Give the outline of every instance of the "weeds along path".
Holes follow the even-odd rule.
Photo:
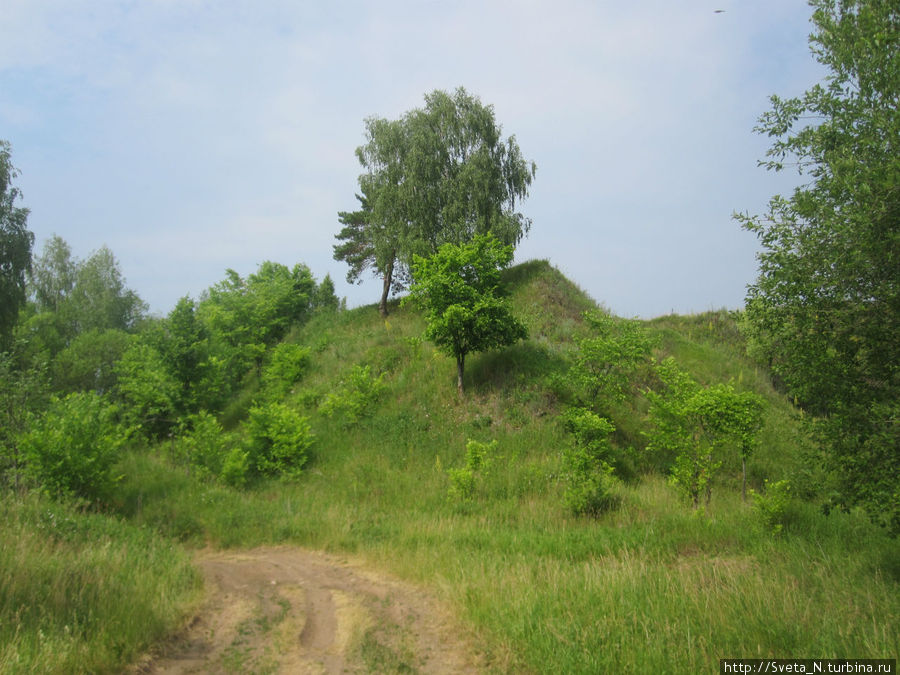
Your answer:
[[[375,672],[476,673],[482,670],[480,659],[447,614],[421,590],[336,557],[294,548],[283,547],[224,552],[201,552],[195,560],[206,578],[207,600],[184,631],[166,645],[158,657],[145,659],[133,672],[166,674],[209,673],[358,673]]]

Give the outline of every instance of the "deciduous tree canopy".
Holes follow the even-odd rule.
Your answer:
[[[900,59],[900,5],[891,0],[812,0],[815,30],[811,38],[812,52],[829,71],[827,79],[797,98],[772,97],[772,109],[761,118],[758,130],[775,139],[764,166],[775,171],[794,165],[810,179],[788,198],[775,196],[765,217],[740,216],[745,228],[756,233],[762,244],[759,279],[748,289],[747,312],[755,343],[802,406],[813,415],[842,504],[864,503],[876,518],[900,530],[900,339]]]
[[[0,140],[0,349],[7,342],[17,319],[19,310],[26,300],[26,275],[31,265],[31,253],[34,236],[27,228],[28,209],[16,206],[15,202],[21,197],[20,191],[11,183],[18,173],[11,163],[10,146],[8,142]]]
[[[348,281],[357,281],[366,269],[371,269],[385,280],[380,307],[384,314],[389,291],[403,287],[409,278],[409,266],[414,255],[430,256],[444,243],[462,244],[477,235],[490,233],[505,244],[516,245],[530,228],[530,220],[515,209],[527,195],[537,167],[524,159],[514,136],[503,139],[492,108],[460,88],[452,94],[437,90],[425,96],[425,108],[409,111],[400,120],[366,119],[366,142],[355,151],[365,172],[359,178],[359,211],[338,213],[344,228],[335,236],[341,243],[335,246],[335,259],[346,261],[350,266]]]
[[[413,265],[414,282],[410,289],[410,300],[424,308],[427,323],[426,336],[457,361],[457,386],[459,394],[464,394],[463,379],[465,359],[469,353],[506,346],[526,337],[526,328],[512,315],[509,305],[500,288],[500,272],[510,264],[513,254],[511,245],[505,246],[489,235],[479,235],[467,244],[445,244],[430,258],[415,257]]]

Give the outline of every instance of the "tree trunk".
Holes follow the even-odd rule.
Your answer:
[[[464,395],[464,386],[463,381],[464,369],[465,355],[457,355],[457,389],[458,395],[461,399]]]
[[[742,458],[742,501],[746,503],[746,459],[743,455]]]
[[[392,283],[392,278],[394,263],[392,259],[385,268],[383,279],[383,289],[381,299],[379,305],[379,312],[382,317],[388,317],[387,303]]]

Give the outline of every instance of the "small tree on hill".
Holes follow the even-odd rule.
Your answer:
[[[647,450],[671,453],[674,457],[671,475],[672,481],[690,500],[695,509],[699,507],[702,495],[709,504],[712,478],[722,463],[722,451],[725,446],[736,446],[744,461],[751,450],[761,423],[762,403],[758,396],[750,392],[736,392],[730,384],[719,384],[704,388],[676,366],[673,359],[669,357],[659,365],[658,373],[663,385],[662,393],[647,391],[651,403],[650,418],[653,428],[648,434],[650,440]]]
[[[508,302],[501,292],[500,273],[512,262],[513,250],[511,245],[505,246],[491,236],[478,235],[471,242],[458,245],[445,243],[432,258],[415,257],[413,265],[413,282],[408,299],[424,309],[427,323],[426,336],[446,353],[457,360],[457,389],[460,396],[464,393],[463,377],[466,356],[470,353],[506,346],[526,337],[526,330],[523,324],[512,315]]]

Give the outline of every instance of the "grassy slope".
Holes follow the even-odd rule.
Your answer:
[[[318,439],[307,472],[298,484],[274,482],[241,492],[196,480],[170,467],[154,453],[134,453],[123,463],[122,513],[138,526],[145,525],[192,545],[239,546],[284,542],[359,555],[397,575],[429,585],[478,630],[491,663],[500,671],[571,672],[694,672],[713,669],[718,658],[741,656],[896,656],[900,649],[899,548],[857,514],[820,515],[811,505],[794,505],[784,535],[776,539],[757,526],[751,509],[740,501],[736,462],[729,463],[706,518],[694,516],[659,475],[647,476],[622,488],[622,507],[595,521],[572,518],[563,508],[560,450],[567,441],[554,418],[563,405],[566,358],[581,327],[580,313],[594,304],[545,262],[531,262],[509,271],[514,303],[529,327],[529,341],[503,351],[472,356],[467,364],[465,401],[456,399],[454,362],[420,339],[423,323],[413,310],[397,306],[384,322],[373,306],[317,318],[289,338],[313,349],[312,369],[287,401],[307,413]],[[729,380],[762,393],[770,402],[763,444],[748,467],[756,486],[766,477],[779,478],[798,464],[798,436],[788,403],[770,388],[766,376],[743,358],[732,324],[718,314],[698,317],[666,317],[647,323],[661,337],[661,355],[672,354],[702,382]],[[318,413],[318,404],[357,363],[385,373],[386,390],[372,415],[356,423]],[[448,468],[462,466],[467,439],[499,441],[492,468],[478,483],[474,500],[465,503],[448,498]],[[641,450],[640,402],[620,421],[620,440]]]

